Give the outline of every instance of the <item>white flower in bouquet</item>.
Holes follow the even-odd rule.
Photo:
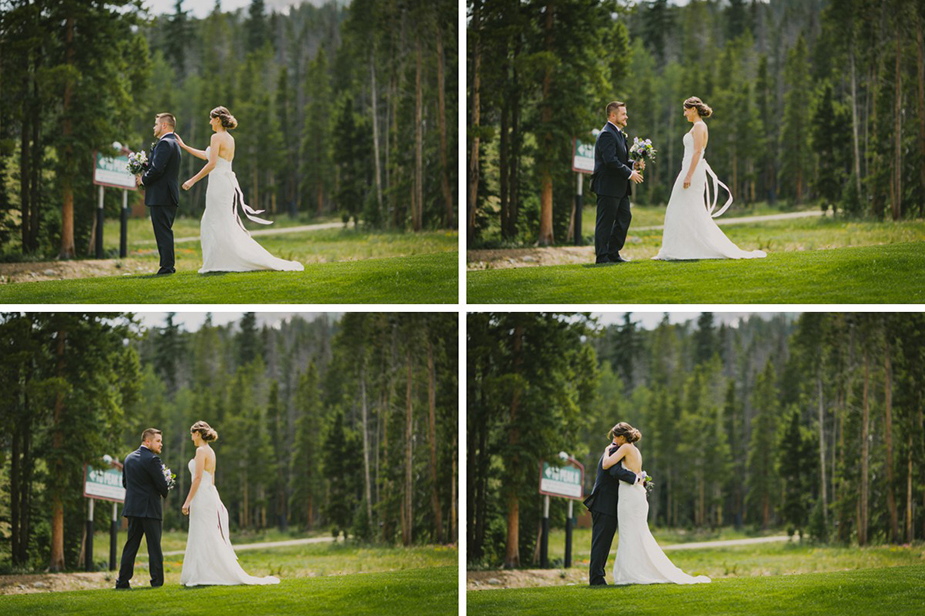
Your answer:
[[[643,140],[638,137],[634,137],[634,141],[630,148],[630,156],[635,161],[646,159],[651,162],[655,161],[657,150],[653,147],[650,139]]]
[[[143,151],[129,153],[128,157],[129,161],[126,168],[134,175],[142,174],[147,170],[148,162],[147,153]]]
[[[168,485],[168,490],[173,489],[176,484],[176,474],[172,473],[170,469],[163,464],[162,465],[162,472],[166,481]]]
[[[643,476],[643,485],[647,491],[651,491],[654,487],[654,480],[646,471],[642,471],[641,475]]]

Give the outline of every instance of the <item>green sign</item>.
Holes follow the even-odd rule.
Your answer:
[[[128,156],[105,157],[99,152],[95,152],[94,184],[130,190],[137,190],[134,176],[127,170],[128,160]]]
[[[125,489],[122,483],[122,471],[112,468],[100,469],[87,465],[85,468],[84,497],[120,502],[124,502],[125,494]]]
[[[541,465],[540,485],[539,493],[575,499],[581,499],[583,495],[583,469],[572,463],[559,467],[544,461]]]
[[[572,170],[577,172],[591,174],[594,169],[594,143],[586,143],[581,141],[576,138],[573,143],[573,165]]]

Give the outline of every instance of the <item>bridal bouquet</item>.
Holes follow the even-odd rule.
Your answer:
[[[134,175],[142,174],[148,168],[148,160],[146,152],[142,151],[130,153],[128,156],[129,162],[127,165],[127,169]]]
[[[643,484],[647,492],[654,490],[654,481],[652,477],[648,475],[645,471],[642,471],[643,479]]]
[[[171,472],[171,470],[162,464],[162,472],[165,479],[168,485],[168,490],[173,489],[176,484],[176,474]]]
[[[649,161],[654,162],[656,157],[657,151],[652,145],[651,140],[647,139],[643,140],[638,137],[634,137],[634,141],[629,150],[630,156],[634,161],[646,159]]]

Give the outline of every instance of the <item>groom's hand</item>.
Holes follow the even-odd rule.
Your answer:
[[[631,176],[630,175],[630,180],[637,184],[641,184],[643,182],[643,178],[641,174],[640,174],[635,170],[633,170]]]

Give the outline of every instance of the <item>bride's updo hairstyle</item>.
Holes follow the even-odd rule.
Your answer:
[[[218,436],[217,432],[204,421],[197,421],[190,429],[191,434],[197,432],[199,433],[203,441],[209,442],[217,440]]]
[[[641,440],[641,434],[639,430],[634,428],[629,424],[625,422],[620,422],[611,429],[609,436],[612,440],[617,436],[623,436],[626,440],[627,443],[633,443]]]
[[[238,122],[225,106],[220,106],[213,109],[210,113],[210,118],[220,118],[223,127],[228,130],[236,129]]]
[[[684,101],[683,106],[688,109],[696,108],[701,118],[706,118],[712,116],[712,109],[707,105],[698,97],[690,97]]]

